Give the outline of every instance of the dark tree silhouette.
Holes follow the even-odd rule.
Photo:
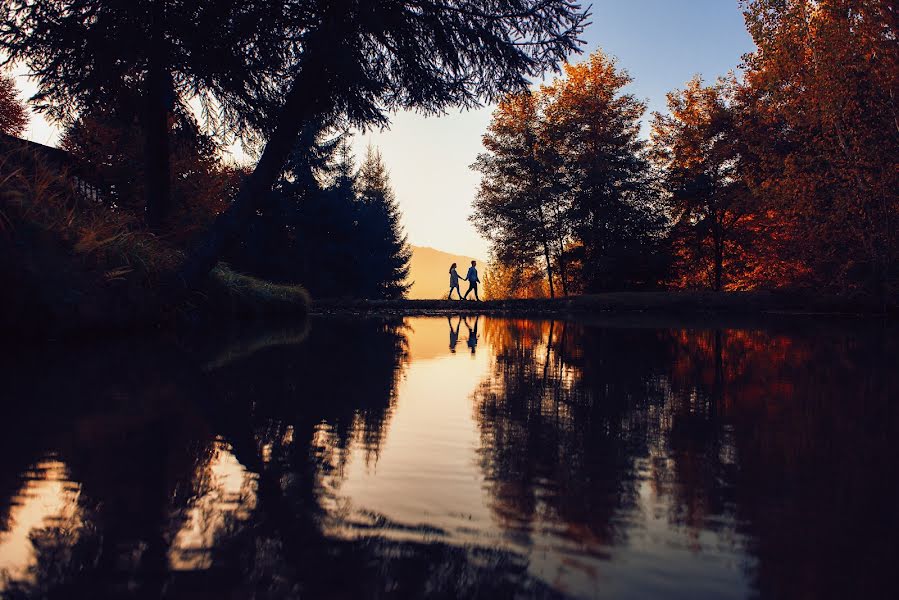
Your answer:
[[[300,283],[318,297],[356,295],[359,276],[354,254],[360,250],[356,233],[357,210],[354,189],[355,160],[351,153],[348,134],[344,133],[331,137],[316,125],[304,129],[285,166],[285,171],[266,200],[249,220],[243,235],[228,246],[223,258],[239,269],[274,281]]]
[[[335,136],[308,127],[288,161],[285,171],[266,201],[250,219],[244,235],[226,249],[225,259],[237,268],[274,281],[300,283],[317,297],[343,297],[400,298],[407,288],[409,251],[400,221],[400,213],[390,185],[387,168],[376,149],[370,149],[358,171],[351,147],[351,136],[345,132]]]
[[[0,11],[0,46],[7,54],[6,63],[24,62],[40,84],[34,99],[37,109],[56,121],[66,125],[86,109],[105,106],[128,111],[143,127],[147,221],[154,227],[162,226],[170,207],[170,117],[177,107],[185,108],[189,100],[198,99],[231,130],[248,135],[265,129],[265,122],[276,97],[275,79],[286,65],[286,53],[295,50],[282,40],[287,25],[300,26],[303,2],[269,2],[261,0],[210,3],[195,1],[147,0],[112,2],[101,0],[9,0]]]
[[[370,146],[356,176],[356,184],[359,206],[360,244],[364,295],[368,297],[388,299],[400,298],[404,296],[411,284],[407,282],[411,253],[400,219],[401,214],[389,178],[389,174],[379,151]]]
[[[327,2],[309,2],[310,24],[285,26],[286,38],[301,40],[281,88],[283,97],[257,166],[230,206],[187,260],[180,273],[180,280],[189,284],[206,274],[214,265],[228,239],[235,235],[253,212],[257,199],[265,195],[279,174],[303,125],[326,116],[340,116],[353,125],[387,124],[386,111],[403,107],[434,114],[449,106],[473,107],[484,101],[494,101],[505,91],[526,87],[528,78],[555,67],[568,53],[577,50],[577,38],[588,15],[576,4],[563,0],[506,0],[474,3],[445,0],[422,4],[395,0]]]
[[[14,80],[11,78],[0,75],[0,132],[8,135],[19,136],[24,130],[28,122],[28,114],[26,109],[22,102],[18,99],[17,91]]]
[[[661,183],[666,193],[674,221],[674,235],[680,239],[693,238],[683,247],[690,260],[681,270],[707,272],[707,285],[719,292],[726,282],[724,265],[736,251],[735,238],[750,212],[751,198],[743,173],[741,142],[727,82],[721,81],[713,85],[704,85],[701,77],[694,77],[685,88],[668,94],[669,115],[654,114],[652,131],[653,155],[661,170]],[[686,252],[687,248],[695,248],[695,252]]]

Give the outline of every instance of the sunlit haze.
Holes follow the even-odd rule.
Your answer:
[[[598,0],[593,3],[591,23],[584,36],[584,55],[572,57],[573,62],[599,48],[618,58],[620,66],[628,70],[635,80],[630,91],[648,103],[649,111],[665,111],[665,93],[682,85],[697,72],[712,80],[739,66],[742,55],[752,49],[752,42],[746,30],[737,0]],[[379,147],[389,168],[410,242],[415,245],[432,247],[455,254],[487,258],[487,245],[468,221],[472,201],[476,192],[479,175],[469,168],[481,148],[481,137],[490,120],[491,106],[479,110],[451,113],[441,117],[428,117],[406,112],[393,115],[390,130],[362,133],[355,139],[357,159],[362,157],[366,145],[370,143]],[[30,140],[52,145],[58,140],[58,132],[39,117],[34,117],[26,134]],[[34,85],[22,78],[17,82],[26,94],[34,93]]]

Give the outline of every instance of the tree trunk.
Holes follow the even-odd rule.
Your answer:
[[[174,98],[173,84],[167,66],[164,35],[165,29],[165,6],[163,1],[157,0],[152,6],[150,16],[151,35],[149,63],[146,83],[143,121],[145,146],[144,165],[144,187],[146,210],[145,218],[149,229],[158,231],[163,228],[170,209],[171,182],[169,135],[169,117]]]
[[[149,229],[158,231],[163,229],[170,210],[171,184],[169,135],[169,122],[171,89],[168,74],[160,68],[154,68],[148,76],[144,124],[145,134],[145,163],[144,184],[146,208],[145,218]]]
[[[723,257],[723,245],[720,240],[716,239],[714,242],[714,291],[721,291],[722,287]]]
[[[723,257],[724,237],[723,228],[718,214],[713,213],[712,218],[712,232],[714,271],[714,291],[721,291],[722,286],[723,264]]]
[[[560,279],[562,287],[563,296],[568,297],[567,276],[567,267],[564,255],[564,246],[561,240],[558,240],[559,250],[558,258]]]
[[[550,245],[546,242],[543,243],[544,251],[544,255],[546,263],[547,274],[549,285],[550,297],[553,298],[555,297],[554,288],[552,263],[550,255],[549,246]]]
[[[274,132],[266,144],[262,155],[253,172],[244,182],[229,208],[217,217],[210,229],[186,260],[179,273],[182,282],[190,287],[213,268],[229,240],[237,233],[250,217],[259,199],[268,194],[284,166],[303,124],[317,114],[319,104],[305,94],[308,89],[301,74],[294,82],[280,115]]]
[[[542,231],[541,241],[543,248],[550,293],[551,298],[555,298],[554,289],[552,263],[545,216],[540,200],[538,198],[538,214]]]

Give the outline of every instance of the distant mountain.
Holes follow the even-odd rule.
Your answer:
[[[486,265],[481,259],[451,254],[427,247],[412,246],[412,255],[410,263],[410,274],[409,279],[414,283],[409,291],[408,298],[413,299],[432,299],[445,298],[449,290],[449,268],[453,262],[457,262],[457,269],[461,276],[465,276],[471,260],[477,260],[478,264],[479,277],[483,282]],[[467,289],[467,283],[461,280],[460,288],[463,295]],[[483,292],[479,291],[482,297]]]

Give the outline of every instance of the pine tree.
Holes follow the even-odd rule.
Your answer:
[[[336,149],[335,161],[331,166],[331,182],[319,199],[320,220],[309,219],[309,226],[318,229],[317,233],[308,237],[321,240],[319,247],[309,249],[311,256],[321,256],[320,265],[312,269],[325,269],[321,276],[327,283],[326,288],[331,296],[359,296],[363,277],[363,267],[359,260],[360,254],[358,212],[355,188],[356,182],[356,160],[352,150],[350,135],[344,135]]]
[[[356,178],[360,216],[359,221],[362,253],[360,257],[363,267],[362,292],[364,296],[385,299],[404,298],[411,284],[407,282],[411,252],[401,222],[401,214],[389,178],[389,174],[379,151],[369,146]]]

